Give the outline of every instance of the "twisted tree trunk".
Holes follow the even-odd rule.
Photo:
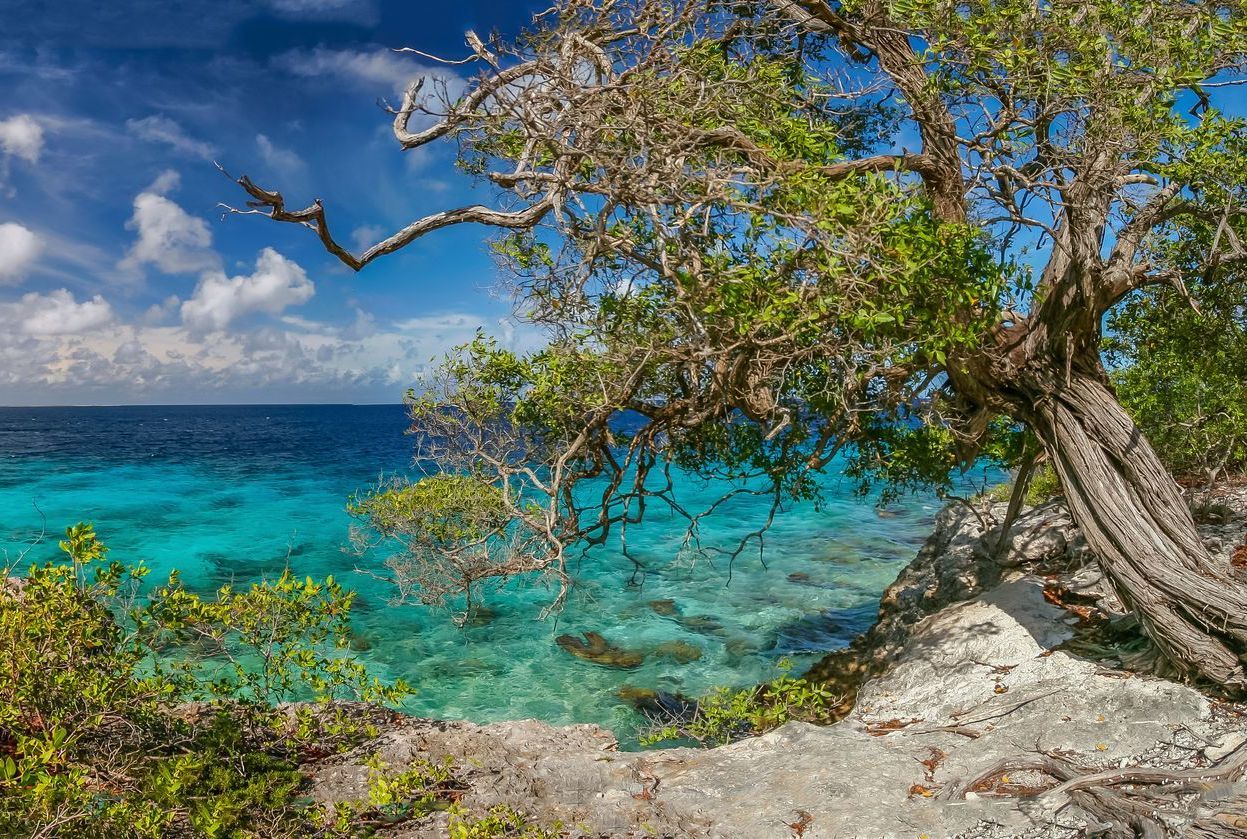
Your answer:
[[[1247,650],[1247,586],[1234,579],[1211,559],[1198,533],[1189,509],[1173,479],[1100,375],[1074,370],[1033,394],[1032,401],[1020,411],[1044,445],[1059,476],[1070,510],[1122,602],[1134,612],[1161,653],[1182,673],[1201,676],[1235,690],[1247,689],[1243,657]]]

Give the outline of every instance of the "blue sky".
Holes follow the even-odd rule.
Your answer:
[[[449,57],[462,57],[464,30],[514,32],[545,4],[480,0],[439,3],[368,0],[142,0],[110,3],[5,1],[0,10],[0,258],[0,404],[396,401],[429,361],[481,328],[518,342],[486,245],[488,232],[477,227],[444,231],[355,275],[323,252],[309,231],[252,217],[222,217],[218,202],[242,203],[241,191],[214,168],[213,161],[284,192],[293,206],[324,198],[340,238],[369,243],[420,214],[488,197],[452,168],[453,146],[404,154],[395,146],[378,99],[394,99],[413,78],[433,72],[456,84],[455,71],[392,49],[407,46]]]

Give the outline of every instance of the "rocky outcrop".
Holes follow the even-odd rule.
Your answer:
[[[316,799],[325,804],[364,796],[367,784],[366,758],[377,752],[390,765],[449,756],[462,773],[464,806],[475,810],[503,803],[546,823],[560,822],[571,836],[650,837],[1065,837],[1105,834],[1083,789],[1044,792],[1056,783],[1031,765],[1047,761],[1066,777],[1121,767],[1152,767],[1195,778],[1155,822],[1178,836],[1198,817],[1207,825],[1230,824],[1245,795],[1233,772],[1215,770],[1215,762],[1247,760],[1242,707],[1214,701],[1188,686],[1122,670],[1071,652],[1071,641],[1094,617],[1101,622],[1120,608],[1101,586],[1076,529],[1059,503],[1028,511],[1009,531],[1005,551],[996,552],[1003,509],[945,509],[929,542],[883,598],[879,623],[854,646],[870,678],[843,721],[824,728],[793,722],[766,735],[710,750],[675,749],[621,754],[609,732],[590,725],[555,728],[532,720],[479,727],[470,723],[406,719],[357,751],[312,767]],[[1241,508],[1210,535],[1227,556],[1244,531]],[[396,828],[390,836],[445,836],[441,815]]]

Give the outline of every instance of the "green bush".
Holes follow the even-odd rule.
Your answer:
[[[1184,294],[1172,286],[1155,286],[1131,296],[1109,317],[1107,346],[1116,364],[1111,376],[1119,397],[1172,473],[1208,483],[1227,473],[1242,474],[1247,468],[1247,311],[1244,307],[1243,279],[1241,268],[1235,273],[1206,275],[1190,272]]]
[[[492,807],[484,816],[477,817],[458,807],[451,808],[448,829],[450,839],[556,839],[562,835],[558,826],[553,830],[547,830],[532,822],[523,814],[503,805]]]
[[[1063,493],[1058,476],[1050,464],[1044,463],[1033,469],[1024,499],[1024,506],[1037,506]],[[996,503],[1006,503],[1011,500],[1015,484],[1014,479],[987,489],[986,497]]]
[[[318,582],[285,574],[240,592],[227,587],[208,598],[187,591],[176,577],[141,597],[139,587],[148,569],[113,561],[90,525],[80,524],[66,530],[63,560],[30,566],[22,579],[9,578],[0,596],[0,738],[0,835],[40,837],[266,837],[336,835],[329,828],[313,827],[313,811],[300,792],[306,781],[297,768],[303,750],[348,745],[374,733],[365,717],[328,703],[339,698],[392,703],[408,692],[405,684],[385,685],[372,678],[348,653],[351,596],[330,579]],[[293,710],[277,708],[276,702],[297,698],[322,702]]]
[[[695,709],[690,719],[666,722],[660,721],[640,738],[642,745],[654,745],[670,741],[692,741],[703,746],[715,746],[767,732],[791,720],[799,720],[823,724],[835,721],[835,713],[842,700],[823,685],[801,678],[793,678],[788,675],[792,665],[790,660],[782,659],[777,665],[782,674],[772,681],[738,690],[720,686],[697,701]]]

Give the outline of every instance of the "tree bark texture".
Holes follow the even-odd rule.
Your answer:
[[[1166,658],[1184,674],[1203,677],[1240,692],[1247,687],[1242,655],[1247,651],[1247,587],[1215,563],[1202,542],[1188,506],[1171,476],[1101,376],[1073,369],[1056,384],[1043,388],[1022,414],[1043,443],[1061,481],[1072,514],[1122,602],[1138,616],[1146,632]]]

